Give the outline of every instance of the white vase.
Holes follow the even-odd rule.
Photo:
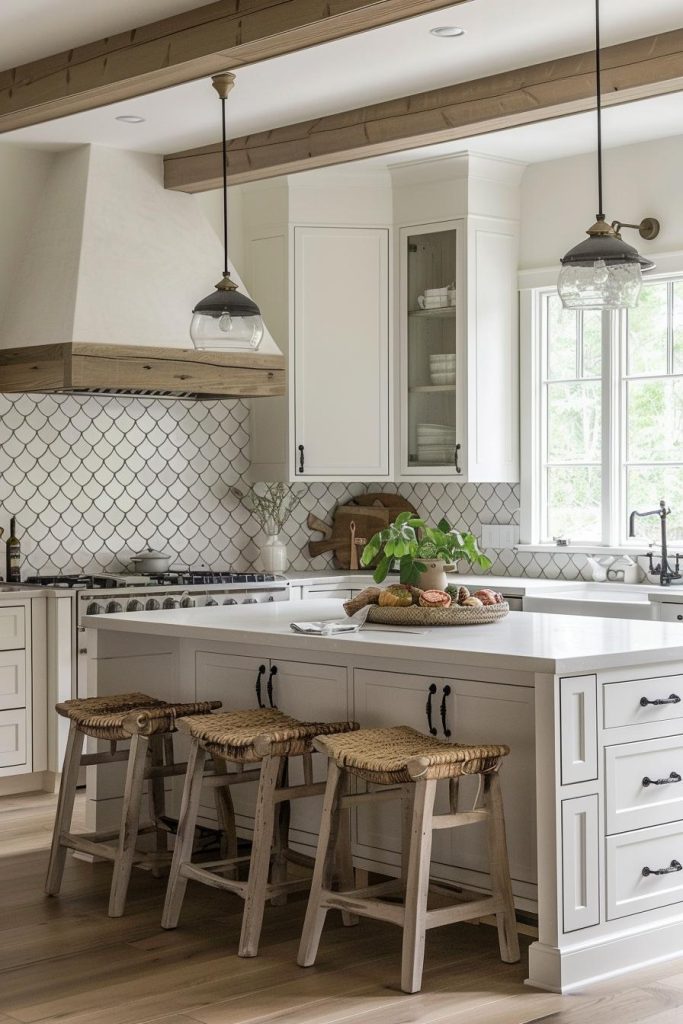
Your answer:
[[[281,540],[279,534],[268,534],[266,540],[260,550],[260,559],[264,572],[276,573],[283,572],[288,568],[289,564],[287,548],[286,544]]]

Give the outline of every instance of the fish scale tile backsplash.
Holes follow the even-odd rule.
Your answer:
[[[230,489],[243,486],[249,463],[248,405],[240,400],[201,403],[78,396],[0,395],[0,525],[7,531],[10,515],[16,515],[22,544],[22,575],[130,569],[129,556],[147,546],[175,554],[175,566],[208,566],[246,571],[257,566],[260,528]],[[332,567],[330,555],[311,559],[306,550],[311,535],[305,521],[310,510],[325,519],[339,502],[366,490],[397,490],[432,520],[444,516],[479,535],[481,521],[514,521],[519,507],[519,488],[508,484],[367,484],[297,484],[302,500],[285,530],[292,570],[324,570]],[[583,556],[509,551],[492,551],[493,573],[553,578],[589,578]]]

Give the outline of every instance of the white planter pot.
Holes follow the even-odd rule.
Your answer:
[[[446,571],[454,572],[455,566],[447,563],[442,560],[434,560],[430,561],[420,560],[427,566],[426,571],[420,574],[418,585],[422,590],[428,590],[432,589],[445,591],[447,584],[447,580]]]

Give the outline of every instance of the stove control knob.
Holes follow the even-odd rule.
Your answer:
[[[216,600],[212,598],[208,598],[205,606],[208,607],[213,606],[217,606],[217,604]]]
[[[190,608],[195,606],[195,599],[189,596],[185,596],[181,599],[180,606],[183,608]]]
[[[236,600],[232,598],[227,598],[229,599],[224,600],[223,604],[226,605],[237,605],[237,601]]]
[[[106,613],[119,613],[123,611],[122,605],[118,602],[112,600],[107,603],[105,610]]]
[[[167,610],[177,608],[177,602],[173,597],[169,596],[169,597],[165,598],[163,602],[163,609]]]
[[[273,595],[269,595],[267,599],[268,604],[269,603],[274,602],[274,597]]]
[[[258,603],[257,599],[255,598],[247,598],[241,603],[246,604],[254,604]]]
[[[126,608],[126,612],[132,612],[141,611],[145,609],[141,601],[137,599],[132,599],[127,603]]]
[[[90,615],[102,613],[102,607],[99,603],[95,602],[91,602],[87,607],[86,614]]]
[[[157,610],[161,608],[160,604],[158,600],[154,598],[147,599],[147,601],[145,606],[146,610]]]

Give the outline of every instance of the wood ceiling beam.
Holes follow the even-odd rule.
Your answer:
[[[130,98],[389,24],[468,0],[218,0],[205,6],[5,71],[0,72],[0,133],[6,132]]]
[[[229,145],[230,182],[236,184],[464,138],[586,111],[595,107],[594,51],[589,52],[311,120],[232,140]],[[609,47],[603,50],[603,99],[607,106],[683,90],[683,29]],[[196,193],[220,187],[222,174],[220,144],[167,155],[164,159],[166,188]]]

